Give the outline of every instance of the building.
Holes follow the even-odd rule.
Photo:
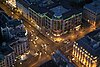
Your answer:
[[[76,28],[81,26],[81,20],[82,16],[81,9],[75,9],[75,7],[72,7],[69,3],[68,1],[68,4],[65,0],[66,3],[57,1],[50,0],[46,0],[40,1],[42,0],[36,0],[36,1],[34,0],[33,2],[29,7],[29,17],[31,21],[35,20],[36,23],[40,29],[43,29],[47,32],[53,35],[54,36],[60,36],[72,30],[75,30]]]
[[[5,41],[8,41],[6,42],[10,44],[8,45],[12,47],[12,50],[13,48],[16,56],[16,57],[23,54],[28,52],[29,48],[28,39],[28,35],[27,34],[28,32],[24,29],[24,25],[20,22],[22,21],[15,20],[11,20],[6,23],[7,24],[6,27],[2,28],[4,27],[1,27],[1,32],[3,37]]]
[[[5,65],[6,65],[4,60],[4,56],[0,53],[0,67],[5,67]]]
[[[55,62],[52,60],[50,60],[46,62],[39,66],[40,67],[60,67],[58,66],[57,66]]]
[[[98,67],[100,64],[100,29],[98,29],[94,31],[89,33],[89,34],[86,35],[82,38],[76,41],[76,42],[73,46],[73,53],[72,54],[75,60],[79,60],[77,61],[80,62],[84,65],[82,66],[89,67]]]
[[[15,62],[15,58],[20,57],[22,57],[22,55],[26,55],[26,54],[29,50],[28,38],[28,34],[27,30],[25,30],[24,26],[22,21],[14,19],[13,19],[6,14],[5,12],[1,11],[0,12],[0,32],[3,39],[3,43],[4,41],[3,45],[0,45],[0,56],[3,56],[1,57],[0,58],[0,65],[2,65],[4,67],[10,67],[14,66]]]
[[[64,0],[65,3],[58,1],[60,0],[54,0],[56,1],[52,0],[17,0],[17,5],[16,3],[19,12],[27,19],[30,20],[30,21],[30,24],[34,25],[32,24],[34,23],[31,23],[32,22],[35,20],[36,23],[35,23],[37,27],[41,30],[41,29],[45,30],[45,34],[46,32],[50,33],[55,36],[59,36],[64,34],[72,30],[76,30],[74,29],[77,28],[81,26],[82,10],[80,9],[75,9],[75,7],[70,6],[68,1],[68,3],[65,1]]]
[[[14,50],[16,57],[20,55],[24,55],[23,54],[28,52],[29,50],[28,38],[25,33],[27,32],[24,30],[18,29],[18,28],[14,30],[10,30],[10,32],[13,32],[12,36],[15,36],[11,38],[11,41],[9,41],[10,45]]]
[[[16,3],[16,8],[17,8],[19,13],[23,15],[27,20],[28,18],[28,12],[29,14],[28,8],[30,4],[27,0],[17,0]]]
[[[96,23],[96,24],[100,23],[100,0],[96,0],[98,1],[95,1],[89,4],[86,4],[83,9],[83,19],[88,22],[91,23]]]
[[[24,29],[24,25],[20,22],[22,21],[14,20],[9,22],[8,22],[7,26],[9,31],[9,35],[11,39],[10,40],[9,42],[11,47],[13,48],[16,55],[17,56],[21,55],[27,52],[28,52],[29,48],[28,39],[27,31]]]
[[[54,61],[58,66],[59,67],[75,67],[75,65],[69,61],[69,59],[64,56],[61,52],[61,51],[58,50],[54,53],[56,54],[53,54],[52,58]]]
[[[15,56],[14,51],[10,46],[9,47],[7,43],[3,42],[1,46],[0,44],[0,67],[13,67],[15,63]]]

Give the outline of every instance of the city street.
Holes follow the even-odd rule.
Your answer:
[[[32,26],[34,25],[31,25],[27,22],[29,21],[25,19],[23,22],[24,22],[25,27],[26,31],[27,29],[29,33],[29,37],[30,51],[31,56],[32,54],[31,58],[27,59],[27,61],[21,61],[21,63],[17,64],[17,67],[26,67],[24,66],[29,67],[37,67],[37,65],[41,65],[42,63],[47,61],[51,59],[50,55],[51,56],[52,55],[56,48],[55,46],[53,48],[53,45],[56,45],[50,40],[48,39],[43,35],[36,29]],[[20,14],[16,13],[14,13],[7,7],[5,7],[7,6],[0,3],[0,6],[3,7],[3,8],[8,15],[13,17],[15,19],[20,19]]]
[[[59,49],[65,54],[70,55],[70,51],[71,53],[72,51],[73,42],[77,40],[78,39],[79,39],[89,32],[94,30],[96,27],[97,26],[93,25],[91,27],[84,29],[86,28],[83,28],[78,31],[76,31],[72,32],[65,37],[61,37],[64,38],[65,38],[66,41],[60,42],[61,43],[56,43],[52,41],[47,37],[46,37],[41,33],[38,31],[34,24],[31,24],[30,21],[25,18],[19,13],[13,12],[10,8],[9,10],[9,6],[8,8],[7,5],[0,3],[0,7],[10,16],[15,19],[20,19],[22,20],[24,24],[24,28],[28,31],[29,36],[28,39],[29,37],[30,52],[30,57],[27,59],[23,61],[21,61],[17,63],[16,62],[16,67],[38,67],[42,64],[49,60],[51,60],[52,53],[53,55],[54,53],[57,49]],[[34,22],[35,24],[35,21]]]

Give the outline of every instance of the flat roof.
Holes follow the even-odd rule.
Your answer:
[[[71,9],[66,9],[62,6],[57,6],[51,9],[50,10],[54,12],[54,16],[56,17],[56,16],[60,17],[58,16],[62,16],[62,14],[69,11]]]
[[[100,0],[96,0],[98,1],[95,1],[89,4],[87,4],[83,7],[97,14],[99,14],[100,12]]]
[[[0,53],[4,55],[5,56],[13,52],[14,51],[11,47],[7,45],[7,43],[3,44],[0,46]]]
[[[86,35],[93,39],[93,41],[98,42],[100,42],[100,29],[98,29],[94,31],[89,33],[89,34]]]
[[[22,24],[20,20],[9,20],[11,21],[7,22],[7,26],[10,27],[15,27]]]
[[[98,29],[96,30],[92,32],[91,32],[82,38],[76,41],[77,42],[79,47],[82,47],[92,55],[94,56],[98,56],[99,58],[100,54],[100,29]]]
[[[8,16],[5,12],[0,12],[0,27],[5,28],[6,27],[6,23],[10,20],[12,19],[12,18]]]
[[[39,14],[44,14],[50,18],[53,19],[66,19],[70,17],[74,14],[78,14],[82,12],[83,11],[79,9],[81,8],[76,8],[71,6],[69,2],[66,3],[68,4],[58,1],[59,2],[52,0],[35,0],[37,1],[34,0],[33,2],[29,7],[34,11]],[[66,1],[65,0],[65,2],[66,2]]]
[[[64,57],[66,56],[62,53],[60,52],[62,51],[58,50],[55,52],[56,53],[52,55],[52,57],[57,64],[62,66],[65,67],[66,66],[71,67],[75,67],[73,63],[71,63],[67,57]]]
[[[21,41],[18,39],[23,38],[23,39],[28,37],[25,35],[26,31],[26,30],[18,28],[14,28],[16,29],[10,29],[9,32],[8,32],[4,34],[7,35],[9,33],[13,36],[9,39],[5,40],[7,42],[11,45],[11,43],[16,43],[17,41]],[[8,37],[4,37],[6,38]]]
[[[15,28],[17,29],[11,30],[10,31],[11,34],[16,36],[17,37],[26,37],[25,33],[27,32],[23,29]]]

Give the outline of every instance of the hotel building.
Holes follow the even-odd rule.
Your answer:
[[[100,29],[98,29],[96,30],[92,32],[91,32],[82,38],[78,40],[77,40],[73,46],[73,50],[72,54],[75,60],[79,62],[77,63],[83,63],[81,64],[85,67],[98,67],[100,64]]]

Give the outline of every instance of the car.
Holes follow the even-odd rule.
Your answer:
[[[35,57],[39,55],[37,52],[34,54]]]
[[[66,40],[62,43],[67,44],[71,43],[69,42],[71,41]]]
[[[38,40],[38,37],[36,35],[35,40]]]

